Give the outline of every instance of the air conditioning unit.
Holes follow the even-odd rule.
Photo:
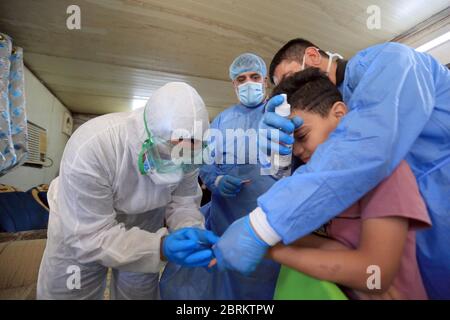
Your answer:
[[[27,159],[24,164],[25,165],[36,167],[42,167],[45,163],[46,159],[47,145],[47,130],[29,121],[27,121],[28,125],[28,154]]]

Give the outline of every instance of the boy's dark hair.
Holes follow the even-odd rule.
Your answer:
[[[289,61],[296,61],[302,64],[302,61],[306,48],[311,47],[315,47],[319,49],[319,52],[322,56],[327,57],[326,53],[317,46],[311,42],[307,40],[300,38],[295,39],[291,40],[284,45],[275,55],[271,62],[269,70],[269,75],[270,81],[274,84],[273,78],[276,67],[285,60]]]
[[[328,116],[330,109],[336,102],[343,101],[342,96],[338,89],[330,80],[326,74],[317,68],[308,68],[303,71],[297,72],[281,81],[272,91],[271,97],[283,93],[287,94],[287,98],[288,102],[291,106],[292,110],[296,109],[316,113],[324,117]]]

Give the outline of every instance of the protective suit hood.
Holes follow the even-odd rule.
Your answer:
[[[147,124],[153,135],[157,136],[166,140],[176,139],[180,137],[187,138],[193,138],[202,140],[204,132],[209,128],[208,115],[204,102],[195,89],[187,84],[180,82],[171,82],[156,90],[149,99],[145,108]]]

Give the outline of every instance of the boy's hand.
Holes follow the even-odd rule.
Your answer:
[[[215,234],[210,231],[194,228],[184,228],[175,231],[166,237],[162,239],[162,258],[165,258],[169,261],[188,267],[207,267],[214,257],[211,247],[217,242],[218,238]]]

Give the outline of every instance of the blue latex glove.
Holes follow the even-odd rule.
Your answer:
[[[269,247],[254,231],[250,224],[249,216],[247,215],[237,220],[231,225],[228,228],[213,248],[217,261],[217,266],[219,270],[223,270],[227,269],[237,271],[245,275],[251,274],[256,268],[263,258]]]
[[[294,139],[291,135],[294,131],[302,125],[303,121],[300,117],[296,116],[290,119],[285,118],[275,113],[276,107],[283,103],[283,98],[280,94],[271,98],[267,103],[265,113],[259,124],[259,147],[261,151],[270,155],[272,151],[285,155],[292,153],[292,144],[294,143]],[[272,132],[273,130],[277,130],[279,134],[278,138]]]
[[[233,176],[228,175],[224,175],[220,180],[217,187],[220,193],[223,197],[233,197],[240,192],[244,180]]]
[[[163,244],[163,254],[167,260],[188,267],[206,267],[214,257],[211,247],[218,241],[218,237],[213,232],[197,228],[182,228],[172,233],[165,238]]]

